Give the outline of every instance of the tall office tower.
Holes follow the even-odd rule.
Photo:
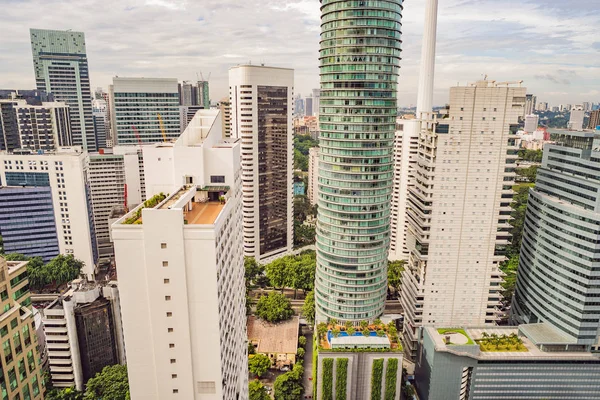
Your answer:
[[[294,102],[294,115],[298,117],[301,117],[305,115],[304,101],[299,93]]]
[[[261,260],[287,253],[293,249],[293,140],[292,119],[294,70],[288,69],[249,65],[244,65],[230,68],[229,75],[232,126],[231,133],[233,138],[241,139],[242,175],[243,187],[244,249],[245,255]]]
[[[205,109],[210,109],[210,103],[209,82],[207,81],[197,81],[197,100],[195,104],[201,106]]]
[[[89,279],[93,279],[97,262],[97,250],[95,232],[92,213],[90,193],[85,170],[86,166],[86,154],[71,148],[66,148],[60,151],[40,155],[36,154],[12,154],[0,153],[0,181],[7,186],[34,187],[50,187],[60,254],[71,254],[85,263],[82,273],[86,275]],[[12,211],[14,218],[22,218],[22,210],[17,208]],[[27,199],[24,194],[23,200]]]
[[[163,142],[175,139],[180,136],[179,113],[179,99],[177,79],[159,78],[127,78],[113,77],[113,85],[109,88],[112,126],[115,143],[120,145]]]
[[[42,310],[42,321],[48,353],[50,376],[53,386],[57,388],[73,387],[83,392],[87,381],[101,371],[105,367],[126,362],[118,288],[116,280],[106,284],[90,282],[78,279],[71,282],[69,290],[62,294]]]
[[[65,103],[57,102],[44,102],[39,105],[28,104],[26,100],[0,100],[0,150],[12,151],[20,149],[51,151],[59,147],[72,145],[72,136],[69,113],[69,108]]]
[[[141,205],[113,224],[111,229],[115,245],[131,397],[150,400],[177,399],[247,400],[247,340],[245,329],[243,250],[241,200],[240,140],[223,139],[221,118],[217,109],[199,111],[177,142],[144,147],[149,194],[171,193],[170,197],[151,197],[146,208]]]
[[[592,110],[592,103],[588,102],[583,102],[582,105],[583,110],[587,112]]]
[[[450,106],[448,118],[430,121],[420,134],[415,186],[409,193],[409,235],[407,240],[410,253],[408,263],[403,276],[402,304],[405,311],[404,344],[407,356],[414,358],[421,326],[474,326],[494,323],[498,319],[496,306],[500,305],[502,274],[498,265],[505,260],[505,249],[510,240],[510,205],[513,194],[514,172],[517,155],[515,137],[525,101],[526,89],[512,84],[483,80],[465,87],[450,88]]]
[[[533,133],[537,130],[539,121],[539,116],[534,114],[535,115],[527,115],[525,118],[524,131],[528,133]]]
[[[179,101],[181,106],[191,106],[196,102],[196,98],[193,99],[192,90],[193,92],[193,85],[187,81],[182,82],[184,83],[178,84],[179,92]]]
[[[525,116],[533,114],[536,109],[536,103],[537,97],[531,94],[526,94],[526,99],[524,111],[522,117],[525,118]]]
[[[437,30],[437,20],[438,0],[428,0],[426,4],[420,67],[416,119],[405,120],[398,118],[396,122],[396,130],[394,140],[394,182],[391,209],[391,232],[389,260],[408,260],[409,250],[407,245],[409,218],[407,213],[409,209],[408,198],[408,193],[415,185],[416,174],[415,170],[418,151],[419,134],[422,124],[433,119],[433,99]]]
[[[78,145],[89,151],[95,151],[97,147],[94,130],[91,104],[92,98],[90,86],[88,66],[84,33],[80,32],[30,29],[30,33],[37,89],[52,94],[57,101],[66,103],[69,107],[70,113],[73,144]]]
[[[548,103],[546,102],[538,102],[537,106],[537,110],[543,112],[548,111]]]
[[[568,129],[574,130],[578,131],[583,129],[584,120],[585,116],[585,112],[581,105],[575,105],[571,110],[570,115],[570,119],[568,125]]]
[[[88,156],[86,170],[89,188],[91,201],[91,207],[94,223],[98,252],[99,264],[109,263],[114,255],[113,245],[110,238],[109,225],[108,223],[110,214],[115,206],[125,206],[127,185],[125,164],[123,155],[93,153]]]
[[[375,319],[383,313],[387,287],[387,267],[390,233],[390,208],[393,178],[393,145],[397,107],[396,94],[400,55],[402,0],[379,0],[377,10],[367,9],[359,3],[336,0],[326,0],[322,2],[320,63],[321,85],[320,144],[317,237],[317,267],[315,289],[317,320],[322,321],[331,318],[346,321]]]
[[[308,196],[309,200],[312,205],[316,205],[318,198],[318,180],[319,158],[319,147],[314,147],[309,149],[308,182]]]
[[[314,115],[313,110],[313,99],[310,94],[309,96],[304,99],[305,115],[306,116],[312,116]]]
[[[219,103],[219,107],[222,120],[223,128],[223,137],[226,138],[231,137],[231,103],[228,97],[224,97]]]
[[[36,328],[32,312],[27,269],[27,262],[15,261],[7,261],[0,255],[0,284],[3,288],[0,305],[4,311],[2,315],[2,325],[0,332],[3,336],[3,356],[0,361],[0,366],[3,372],[0,382],[0,392],[4,399],[21,399],[42,400],[44,389],[41,367],[39,363],[40,356],[38,352],[36,338]]]
[[[313,114],[314,116],[318,116],[320,111],[320,94],[321,90],[319,89],[314,89],[312,90],[313,106]]]
[[[0,236],[2,237],[5,254],[17,253],[32,257],[40,256],[46,262],[60,254],[51,187],[30,187],[0,186]]]
[[[599,350],[600,308],[597,304],[597,289],[595,283],[599,280],[594,265],[600,253],[597,244],[597,227],[600,223],[600,208],[599,204],[600,182],[597,171],[600,166],[599,137],[600,131],[571,131],[549,130],[555,143],[545,145],[542,165],[538,172],[536,184],[530,191],[524,226],[519,269],[512,313],[513,320],[520,323],[537,323],[546,326],[548,331],[554,331],[557,339],[569,345],[572,350],[580,348]]]
[[[108,147],[107,142],[110,142],[109,124],[109,120],[108,107],[107,102],[103,99],[96,99],[92,101],[92,110],[94,125],[95,134],[97,139],[98,149],[104,149]]]
[[[599,125],[600,127],[600,110],[593,110],[595,111],[591,111],[588,123],[587,129],[596,129]]]

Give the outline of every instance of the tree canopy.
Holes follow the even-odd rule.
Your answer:
[[[300,289],[306,292],[314,288],[314,284],[316,268],[316,253],[313,251],[306,251],[298,255],[285,256],[270,263],[265,266],[265,272],[268,279],[275,288],[282,289],[286,287],[292,288],[296,290]]]
[[[520,149],[517,154],[518,154],[519,159],[522,160],[532,162],[538,162],[538,163],[542,162],[543,156],[543,152],[542,150],[538,150]]]
[[[255,354],[248,357],[248,367],[249,371],[260,378],[262,376],[266,373],[271,366],[271,360],[266,355],[260,354]]]
[[[314,291],[310,291],[306,296],[302,309],[302,314],[308,323],[308,324],[312,326],[315,320],[315,306]]]
[[[284,295],[277,292],[272,292],[265,296],[261,297],[257,303],[256,310],[256,315],[262,319],[272,323],[276,323],[291,318],[294,313],[291,307],[290,301]]]
[[[84,400],[84,394],[74,388],[68,388],[60,389],[56,388],[58,389],[53,389],[47,392],[45,396],[45,400]]]
[[[274,394],[275,400],[296,400],[301,398],[303,390],[302,382],[304,369],[301,363],[296,363],[292,369],[292,370],[277,377],[274,383]]]
[[[404,266],[406,262],[402,260],[396,261],[388,261],[388,285],[399,291],[402,281],[402,273],[404,270]]]
[[[104,367],[103,370],[94,377],[88,380],[84,399],[89,400],[107,399],[116,400],[130,400],[129,386],[127,370],[127,367],[123,365],[115,365]]]
[[[254,381],[249,382],[249,400],[270,400],[270,396],[268,394],[266,389],[261,382],[257,380],[252,380]]]
[[[50,284],[58,286],[77,278],[80,274],[81,270],[84,266],[83,262],[77,259],[72,255],[58,255],[45,265],[40,257],[30,257],[16,253],[3,255],[9,261],[29,261],[27,268],[30,286],[34,289],[40,289]]]

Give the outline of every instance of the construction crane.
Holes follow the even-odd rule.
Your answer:
[[[160,126],[164,141],[165,142],[167,142],[166,129],[165,131],[164,123],[162,117],[160,113],[157,113],[157,117],[159,121]]]

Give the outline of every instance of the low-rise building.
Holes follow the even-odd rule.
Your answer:
[[[0,333],[3,349],[3,357],[0,357],[0,365],[2,373],[0,375],[0,393],[2,399],[19,399],[42,400],[44,389],[39,361],[40,357],[37,348],[36,332],[30,297],[27,267],[27,262],[17,261],[7,261],[0,255],[0,305],[3,311],[0,317]]]
[[[293,366],[296,362],[296,355],[298,346],[299,330],[299,317],[295,316],[288,320],[277,324],[273,324],[250,315],[247,320],[247,332],[249,341],[255,348],[257,354],[262,354],[270,358],[272,366],[279,369],[285,366]]]
[[[510,400],[543,399],[552,400],[579,399],[600,399],[600,387],[597,382],[600,375],[600,357],[584,351],[566,335],[548,324],[531,324],[512,327],[459,328],[441,329],[430,327],[423,328],[423,338],[419,343],[415,373],[417,391],[421,399],[434,400],[456,399],[465,400],[503,399]]]
[[[41,311],[51,378],[53,386],[59,388],[74,387],[79,390],[84,390],[86,382],[107,366],[126,363],[125,352],[117,282],[113,281],[104,285],[79,279],[71,282],[71,288]]]

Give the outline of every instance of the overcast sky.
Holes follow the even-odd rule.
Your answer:
[[[107,87],[113,76],[175,77],[181,80],[194,80],[200,71],[206,79],[210,73],[211,99],[218,100],[227,94],[228,68],[233,65],[250,62],[295,69],[296,92],[305,94],[318,85],[319,0],[0,0],[0,88],[34,88],[34,79],[28,28],[85,31],[92,87]],[[565,103],[600,102],[600,0],[440,0],[435,102],[440,105],[447,101],[449,86],[475,81],[485,74],[495,81],[524,80],[524,85],[541,100],[554,104]],[[424,6],[424,0],[407,0],[404,5],[403,28],[403,57],[399,85],[399,105],[415,104]]]

